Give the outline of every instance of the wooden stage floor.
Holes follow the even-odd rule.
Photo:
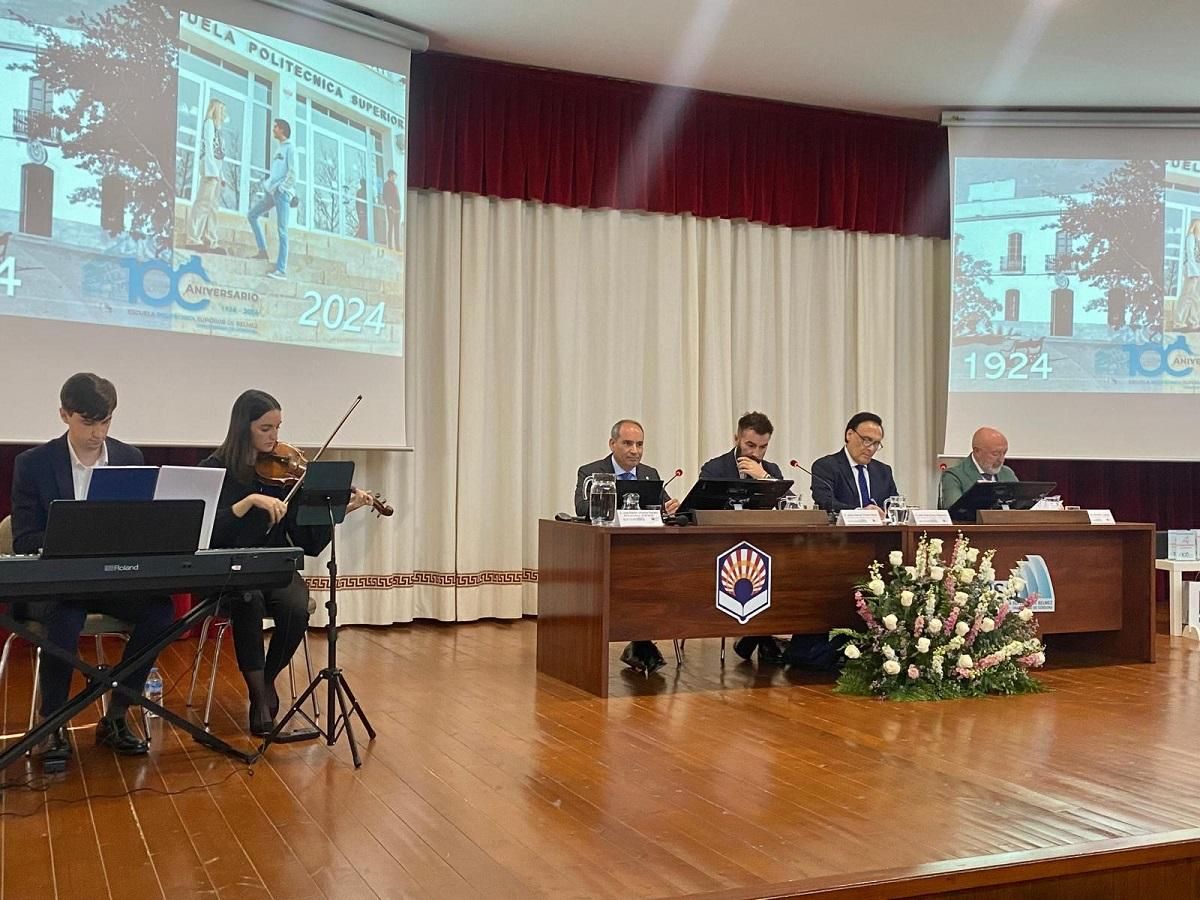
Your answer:
[[[614,674],[611,699],[601,701],[534,673],[536,624],[525,622],[345,629],[339,646],[347,675],[380,735],[355,773],[344,740],[332,751],[318,743],[278,746],[250,771],[156,725],[151,756],[132,761],[92,747],[91,725],[77,721],[73,736],[81,747],[68,774],[43,792],[11,787],[2,797],[0,877],[5,898],[218,898],[399,897],[662,897],[743,888],[752,893],[772,883],[1200,827],[1200,794],[1191,775],[1200,743],[1200,646],[1160,635],[1159,664],[1050,670],[1046,695],[933,704],[888,704],[833,695],[828,677],[757,672],[731,655],[722,669],[716,640],[688,642],[686,665],[650,679]],[[239,678],[231,653],[222,660],[213,726],[221,735],[236,736],[246,720]],[[17,730],[28,711],[28,656],[21,650],[3,696],[8,731]],[[164,660],[168,707],[182,708],[195,641],[177,643]]]

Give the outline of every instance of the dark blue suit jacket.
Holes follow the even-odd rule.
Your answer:
[[[58,438],[23,452],[15,458],[11,498],[14,553],[38,553],[42,547],[49,507],[53,500],[74,499],[74,486],[66,434]],[[142,465],[144,461],[140,450],[110,437],[106,441],[109,466]]]
[[[737,467],[737,452],[735,448],[729,452],[709,460],[702,465],[699,475],[700,478],[709,479],[739,479],[741,475]],[[761,463],[772,478],[779,479],[783,478],[780,468],[774,463],[765,460]]]
[[[813,475],[811,487],[815,505],[833,513],[843,510],[859,508],[861,504],[857,484],[857,473],[853,470],[843,449],[812,462],[811,470]],[[890,467],[874,458],[866,467],[871,498],[881,509],[886,499],[899,493]]]

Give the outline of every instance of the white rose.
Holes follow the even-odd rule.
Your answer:
[[[903,555],[901,551],[896,550],[890,552],[888,559],[890,565],[895,566],[899,566],[903,564]]]
[[[970,630],[970,625],[964,621],[957,621],[955,628],[955,634],[961,637],[966,635]]]
[[[858,659],[861,655],[861,651],[853,644],[847,644],[843,651],[845,656],[849,659]]]
[[[964,669],[971,669],[974,665],[972,658],[968,654],[963,654],[958,657],[957,666]]]
[[[1033,617],[1033,611],[1029,608],[1023,608],[1018,614],[1019,619],[1023,622],[1029,622]]]
[[[914,600],[914,595],[912,591],[905,590],[900,593],[900,602],[903,608],[910,608]]]
[[[931,566],[929,570],[929,576],[932,581],[940,581],[943,577],[944,573],[944,569],[939,566]]]
[[[884,593],[885,587],[883,581],[879,579],[874,579],[868,583],[867,587],[870,592],[876,596],[880,596]]]
[[[971,547],[966,552],[966,557],[969,563],[974,564],[977,560],[980,552],[978,548]]]
[[[917,568],[914,566],[906,566],[904,570],[906,575],[911,579],[916,579],[918,576]]]
[[[1026,587],[1026,582],[1018,576],[1014,575],[1009,580],[1009,586],[1013,593],[1018,593]]]
[[[960,570],[958,581],[965,585],[970,585],[975,580],[976,574],[975,570],[971,568],[964,568]]]
[[[896,629],[899,620],[895,614],[889,614],[883,617],[882,622],[887,630],[892,631]]]
[[[941,632],[943,624],[941,619],[935,617],[929,619],[926,624],[926,630],[931,634],[935,635]]]
[[[931,644],[930,639],[926,637],[922,637],[917,640],[917,648],[919,653],[925,653],[929,651]]]
[[[886,675],[893,676],[899,674],[901,667],[900,663],[895,660],[888,660],[883,663],[882,669]]]
[[[980,624],[980,630],[984,633],[992,632],[995,628],[995,621],[990,617],[985,617]]]
[[[1044,664],[1045,660],[1045,652],[1040,651],[1035,654],[1034,659],[1034,664],[1038,666]]]
[[[957,606],[961,606],[967,603],[970,597],[964,592],[955,592],[952,602]]]

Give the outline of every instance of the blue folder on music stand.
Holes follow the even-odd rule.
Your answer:
[[[153,500],[160,469],[155,466],[119,466],[113,467],[101,466],[93,469],[88,487],[86,499],[92,501],[120,501]]]

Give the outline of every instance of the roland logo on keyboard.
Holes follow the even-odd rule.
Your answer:
[[[104,566],[104,572],[134,572],[140,570],[140,564],[108,564]]]

